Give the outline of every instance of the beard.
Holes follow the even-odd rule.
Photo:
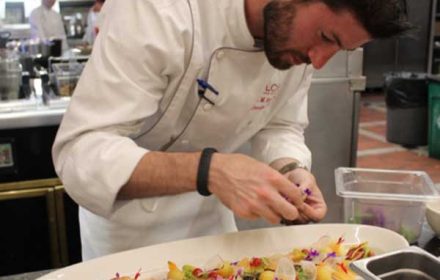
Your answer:
[[[297,1],[273,0],[268,3],[263,10],[264,22],[264,36],[263,41],[265,54],[270,64],[274,67],[280,70],[286,70],[293,66],[293,65],[290,59],[287,60],[283,57],[292,55],[294,56],[303,63],[310,64],[310,60],[307,55],[302,54],[299,50],[288,48],[285,45],[291,40],[293,27],[294,18],[296,13],[296,9]]]

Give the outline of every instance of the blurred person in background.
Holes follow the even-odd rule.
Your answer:
[[[87,18],[87,25],[83,39],[83,40],[86,44],[93,45],[94,42],[97,35],[99,31],[98,24],[98,17],[100,13],[101,9],[105,2],[105,0],[95,0],[95,1],[94,5],[90,8]]]
[[[40,6],[32,11],[29,17],[29,21],[31,28],[31,37],[35,39],[37,38],[41,40],[62,39],[62,47],[63,51],[67,49],[68,45],[67,43],[66,34],[61,16],[61,15],[52,9],[56,1],[57,0],[42,0]]]

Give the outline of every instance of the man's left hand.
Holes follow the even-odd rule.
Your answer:
[[[312,173],[303,168],[297,168],[284,174],[285,176],[299,188],[304,193],[305,197],[304,204],[300,211],[300,218],[294,222],[302,223],[306,223],[310,221],[317,222],[324,218],[327,211],[327,206],[325,202],[322,194],[316,182],[315,178]]]

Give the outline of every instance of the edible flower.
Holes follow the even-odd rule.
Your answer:
[[[328,259],[331,258],[335,258],[337,256],[336,253],[337,252],[330,252],[332,253],[328,253],[326,257],[321,261],[324,262]]]
[[[307,187],[304,191],[304,193],[308,196],[310,196],[312,193],[312,191],[308,188]]]
[[[309,261],[313,260],[315,257],[319,256],[319,252],[316,250],[312,248],[312,249],[309,250],[307,255],[305,259]]]

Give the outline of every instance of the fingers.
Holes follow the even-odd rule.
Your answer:
[[[295,223],[302,223],[311,221],[316,222],[321,220],[324,218],[327,211],[327,207],[321,192],[319,188],[316,183],[314,176],[309,172],[303,169],[297,169],[289,172],[288,176],[289,180],[298,184],[298,190],[303,194],[304,202],[299,208],[299,216]],[[288,224],[292,224],[290,220]]]
[[[327,208],[325,204],[312,206],[307,204],[305,204],[303,210],[302,209],[302,214],[309,220],[315,222],[317,222],[323,219],[324,218],[327,211]]]
[[[306,214],[302,214],[305,203],[302,190],[296,186],[293,182],[298,183],[291,179],[286,177],[273,168],[244,155],[228,154],[222,154],[218,153],[212,159],[209,179],[210,191],[214,194],[229,208],[239,217],[252,220],[260,217],[271,223],[279,223],[281,219],[290,220],[296,220],[303,222],[310,220],[309,215],[314,219],[319,218],[321,214],[313,213],[313,209],[308,208]],[[293,177],[298,177],[298,181],[304,183],[308,177],[310,173],[293,170]],[[319,205],[319,201],[315,201],[313,205]]]
[[[282,218],[292,219],[293,220],[298,218],[299,213],[295,206],[282,197],[279,192],[270,187],[256,189],[254,195],[249,195],[247,201],[243,201],[242,205],[248,205],[242,207],[241,211],[247,211],[251,213],[241,213],[249,217],[255,215],[264,219],[270,223],[275,224],[279,224]]]
[[[301,212],[302,216],[305,216],[308,220],[316,222],[319,221],[324,218],[326,213],[327,213],[327,206],[322,195],[322,194],[319,189],[316,185],[314,185],[307,189],[311,190],[305,201],[304,206]]]

